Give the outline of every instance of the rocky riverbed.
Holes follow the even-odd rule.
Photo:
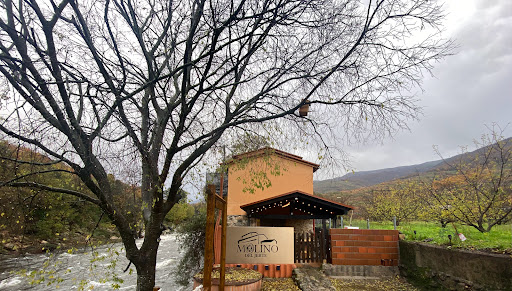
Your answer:
[[[128,265],[128,261],[125,257],[122,244],[117,243],[108,245],[104,245],[95,249],[86,248],[70,251],[57,252],[52,255],[44,254],[34,254],[15,257],[7,256],[0,258],[0,290],[12,291],[25,290],[54,290],[58,288],[64,290],[78,289],[82,286],[86,290],[91,287],[95,290],[112,290],[116,288],[120,290],[134,290],[136,283],[136,274],[133,264],[127,272],[122,272]],[[175,268],[181,256],[178,243],[174,234],[169,234],[161,237],[156,268],[156,285],[161,287],[163,291],[191,290],[191,286],[183,287],[176,285],[171,275],[171,271]],[[142,240],[137,243],[141,244]]]

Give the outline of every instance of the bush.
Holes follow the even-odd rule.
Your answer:
[[[188,219],[182,222],[176,230],[178,235],[178,240],[180,244],[180,248],[184,253],[177,267],[173,272],[175,278],[175,282],[183,286],[187,286],[190,282],[192,276],[201,270],[201,264],[203,260],[204,247],[205,243],[206,215],[206,204],[200,204],[195,206],[195,214]]]

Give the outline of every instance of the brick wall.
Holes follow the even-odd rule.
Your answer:
[[[399,251],[398,246],[398,230],[352,229],[330,229],[331,241],[332,265],[373,265],[398,266]]]

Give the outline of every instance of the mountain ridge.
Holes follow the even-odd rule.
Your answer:
[[[430,171],[439,170],[448,166],[447,164],[457,160],[464,159],[479,154],[489,146],[489,145],[474,150],[474,151],[462,153],[445,159],[442,158],[438,160],[430,161],[418,164],[373,170],[365,171],[360,171],[348,173],[340,177],[324,180],[318,180],[314,181],[314,193],[324,194],[349,190],[353,190],[365,187],[376,185],[385,182],[404,178],[421,173],[425,173]],[[512,144],[512,137],[501,140],[506,144]]]
[[[430,171],[443,162],[443,160],[437,160],[414,165],[402,166],[375,170],[351,172],[339,177],[331,179],[314,181],[314,192],[319,193],[326,193],[346,190],[350,190],[375,185],[384,182],[409,176],[415,174]]]

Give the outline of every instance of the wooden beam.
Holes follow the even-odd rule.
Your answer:
[[[226,201],[221,197],[219,195],[215,194],[215,207],[216,209],[220,209],[220,210],[224,208],[226,204]]]
[[[325,260],[321,263],[326,263],[327,261],[327,254],[328,250],[327,247],[327,243],[326,241],[328,237],[327,234],[326,219],[322,219],[322,252],[323,260]]]
[[[221,195],[216,195],[216,202],[220,202],[221,206],[222,219],[221,238],[221,245],[220,274],[219,290],[224,291],[225,285],[225,274],[226,252],[226,243],[227,221],[227,206],[226,202],[222,197],[224,175],[222,172],[221,177],[220,185],[221,189]]]

